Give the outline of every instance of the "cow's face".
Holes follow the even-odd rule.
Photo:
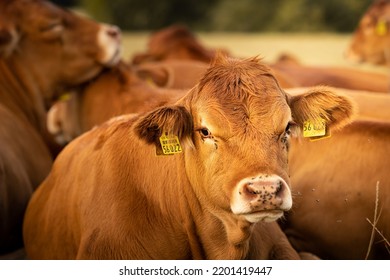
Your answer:
[[[279,88],[278,84],[267,68],[256,60],[225,60],[220,57],[204,76],[200,83],[179,102],[183,106],[165,107],[157,109],[142,119],[136,127],[140,136],[150,142],[155,142],[162,131],[175,134],[184,142],[190,141],[191,145],[184,145],[184,159],[187,176],[201,203],[216,213],[230,213],[251,223],[262,221],[273,221],[282,216],[284,211],[290,210],[292,203],[288,172],[288,156],[289,140],[293,131],[304,125],[304,121],[322,118],[328,121],[328,125],[333,126],[348,118],[353,110],[348,100],[325,90],[316,90],[300,96],[290,97]]]
[[[373,64],[390,64],[390,51],[389,47],[390,43],[390,1],[377,1],[370,7],[360,21],[358,26],[353,35],[350,46],[346,52],[347,59],[357,62],[365,62]]]
[[[34,72],[34,78],[38,83],[42,80],[50,81],[58,85],[76,85],[94,76],[105,66],[115,65],[120,59],[120,31],[117,27],[100,24],[58,7],[46,1],[36,0],[16,0],[14,1],[4,1],[0,6],[0,56],[9,62],[17,60],[22,61],[25,66]]]
[[[193,140],[195,149],[188,149],[186,157],[188,174],[193,184],[199,186],[200,194],[218,204],[222,207],[244,217],[249,221],[254,222],[261,220],[274,220],[280,217],[285,210],[289,210],[292,204],[287,167],[287,154],[291,130],[294,126],[290,109],[287,103],[287,97],[279,88],[274,78],[267,73],[256,72],[254,68],[236,71],[224,65],[216,67],[215,72],[209,73],[203,80],[205,84],[200,86],[196,98],[192,103],[191,109],[194,125],[194,131]],[[226,71],[223,75],[217,71]],[[233,71],[231,77],[227,72]],[[255,67],[261,68],[254,62]]]

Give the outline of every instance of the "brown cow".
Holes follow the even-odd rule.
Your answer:
[[[386,65],[390,66],[390,0],[377,0],[372,3],[360,20],[359,24],[354,33],[347,51],[346,52],[346,58],[352,61],[359,62],[365,62],[377,65]]]
[[[348,89],[378,92],[389,92],[390,86],[389,76],[387,74],[364,70],[361,70],[348,67],[315,66],[306,65],[283,58],[283,60],[277,62],[269,65],[273,70],[289,78],[293,87],[308,87],[322,85]]]
[[[138,113],[153,109],[157,107],[176,100],[184,95],[187,91],[183,90],[160,88],[139,78],[137,74],[137,70],[121,61],[117,66],[105,70],[95,78],[73,92],[70,95],[67,99],[56,102],[50,109],[48,113],[47,122],[48,129],[51,134],[55,136],[58,143],[64,145],[83,133],[113,117],[123,114]]]
[[[148,44],[147,52],[143,53],[135,54],[132,59],[132,64],[140,64],[146,62],[168,60],[194,60],[209,63],[214,57],[217,51],[219,51],[228,54],[228,51],[221,49],[213,49],[204,47],[199,41],[197,37],[185,25],[176,24],[163,29],[162,29],[151,34]]]
[[[333,135],[329,138],[316,141],[304,141],[292,144],[289,160],[294,205],[282,225],[286,234],[293,245],[298,251],[309,251],[324,259],[365,259],[367,254],[368,259],[390,259],[390,196],[390,175],[389,171],[390,161],[390,122],[364,120],[354,122]],[[376,207],[376,187],[377,183],[379,187],[378,202]],[[374,231],[367,218],[374,224],[380,233]],[[371,250],[369,250],[372,232],[374,237]],[[373,217],[377,208],[377,218]]]
[[[151,82],[159,87],[167,88],[184,89],[188,89],[194,86],[199,80],[203,75],[209,66],[209,63],[202,62],[193,60],[166,60],[168,61],[150,62],[146,62],[139,65],[133,67],[137,75],[146,81]]]
[[[287,159],[290,134],[307,119],[325,118],[332,130],[347,123],[354,109],[348,98],[323,90],[312,90],[302,95],[291,97],[282,90],[268,68],[256,59],[242,60],[218,56],[198,84],[174,104],[160,107],[139,116],[123,116],[112,120],[84,134],[70,143],[57,158],[50,174],[34,195],[28,207],[24,225],[24,233],[27,255],[33,259],[261,259],[290,259],[299,257],[291,248],[276,222],[291,206]]]
[[[111,66],[118,61],[120,53],[120,34],[118,28],[100,24],[77,16],[46,1],[36,0],[8,0],[0,2],[0,191],[0,254],[22,247],[22,220],[27,203],[33,191],[47,175],[53,162],[48,146],[49,140],[46,128],[46,107],[64,88],[76,85],[89,79],[100,72],[106,66]]]
[[[307,66],[297,63],[290,63],[290,60],[269,64],[283,88],[323,85],[351,89],[384,92],[388,92],[390,88],[388,75],[381,73],[360,70],[344,67],[329,67]],[[184,60],[194,60],[206,63],[210,62],[218,50],[213,49],[209,49],[202,45],[193,33],[186,27],[179,25],[174,25],[152,34],[148,43],[148,50],[143,54],[136,54],[133,58],[133,64],[142,64],[146,62],[157,61]]]

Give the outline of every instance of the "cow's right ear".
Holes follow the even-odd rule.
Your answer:
[[[352,100],[346,96],[340,94],[336,94],[331,88],[319,86],[318,87],[314,87],[304,93],[292,96],[289,101],[294,122],[298,124],[301,128],[305,121],[314,121],[322,119],[326,122],[326,126],[331,129],[339,129],[351,122],[356,112],[356,106]]]
[[[176,136],[177,136],[181,143],[187,143],[191,141],[191,137],[193,130],[193,121],[190,113],[184,106],[177,106],[168,106],[160,107],[139,118],[135,125],[135,130],[138,136],[146,141],[147,143],[159,145],[159,139],[163,133]]]
[[[5,26],[0,23],[0,56],[2,57],[6,57],[10,55],[14,50],[16,47],[19,40],[19,37],[15,29],[15,28]]]

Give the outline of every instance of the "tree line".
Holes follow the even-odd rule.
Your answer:
[[[202,31],[241,32],[350,32],[355,29],[361,17],[373,0],[239,0],[117,0],[52,0],[58,4],[67,7],[78,7],[97,20],[115,24],[128,31],[148,31],[157,30],[175,23],[185,24],[193,30]]]

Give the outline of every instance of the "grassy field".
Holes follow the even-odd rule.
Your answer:
[[[201,43],[208,47],[222,47],[227,49],[234,55],[242,57],[246,57],[259,55],[267,62],[273,62],[281,53],[288,53],[297,57],[302,63],[310,65],[327,66],[340,66],[360,69],[370,71],[376,71],[385,73],[389,72],[388,68],[362,64],[355,64],[345,60],[343,54],[347,47],[351,39],[351,35],[333,34],[324,33],[318,34],[286,34],[252,33],[248,34],[236,33],[198,33],[197,36]],[[128,59],[135,53],[145,51],[150,33],[124,33],[123,40],[124,53],[123,54],[124,58]]]

